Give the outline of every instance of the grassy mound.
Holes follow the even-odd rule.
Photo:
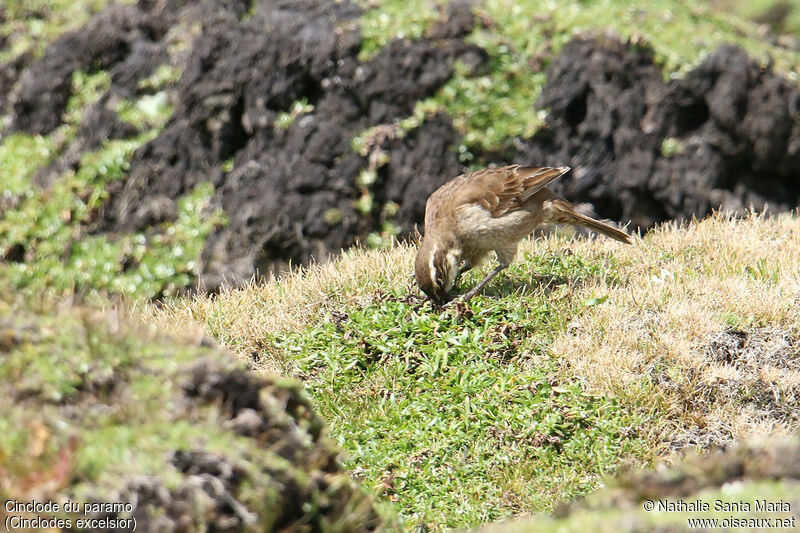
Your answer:
[[[200,295],[141,310],[146,317],[172,330],[199,326],[256,368],[299,376],[347,454],[345,466],[369,484],[382,488],[411,524],[424,523],[433,527],[463,527],[518,513],[548,510],[559,502],[598,487],[601,477],[624,461],[649,465],[657,453],[731,443],[736,437],[789,434],[800,428],[800,358],[796,306],[800,221],[791,215],[769,218],[753,214],[744,220],[717,216],[681,227],[666,225],[627,247],[607,240],[590,241],[554,236],[527,242],[517,263],[471,303],[440,310],[420,301],[410,276],[414,247],[399,245],[387,251],[350,251],[337,261],[271,281],[211,296]],[[468,275],[465,285],[478,281],[479,272]]]
[[[322,420],[315,415],[302,386],[290,380],[255,376],[203,338],[167,339],[111,310],[97,311],[66,305],[57,310],[5,300],[0,301],[0,403],[4,415],[0,420],[0,499],[21,502],[57,502],[62,508],[55,515],[80,530],[77,520],[116,520],[129,530],[133,519],[139,531],[173,531],[202,530],[231,531],[311,528],[316,531],[365,531],[384,527],[373,500],[339,467],[337,446],[327,435]],[[22,512],[4,507],[2,519],[48,518],[48,513]],[[63,512],[67,501],[81,505],[77,512]]]

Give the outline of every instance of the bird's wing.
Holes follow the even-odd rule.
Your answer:
[[[531,196],[542,189],[549,183],[569,171],[569,167],[543,167],[513,165],[504,167],[486,169],[463,175],[450,182],[440,190],[447,188],[442,194],[452,197],[454,205],[475,204],[480,205],[490,212],[492,217],[498,217],[510,211],[517,209]]]

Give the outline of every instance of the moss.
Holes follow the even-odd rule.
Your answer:
[[[280,112],[274,122],[275,128],[279,130],[285,130],[289,128],[299,116],[312,112],[314,110],[314,106],[308,103],[307,99],[303,98],[292,103],[289,112]]]
[[[359,4],[368,8],[361,20],[361,30],[364,41],[361,56],[361,60],[366,60],[392,39],[396,38],[413,40],[421,38],[437,18],[436,6],[441,3],[430,0],[381,0],[377,2],[365,0],[357,0]]]
[[[679,154],[683,153],[685,147],[683,141],[679,139],[669,137],[671,138],[665,138],[661,146],[661,152],[664,157],[672,157]]]
[[[84,235],[84,226],[93,218],[106,199],[106,186],[111,182],[120,179],[127,170],[129,156],[154,134],[150,132],[133,139],[109,141],[98,151],[84,154],[77,171],[69,173],[56,182],[50,190],[33,192],[0,220],[0,251],[22,246],[26,261],[0,264],[0,274],[14,288],[47,287],[62,294],[76,290],[98,290],[133,296],[152,296],[171,293],[190,284],[196,272],[199,255],[206,237],[214,226],[223,222],[221,215],[204,213],[214,191],[210,184],[201,184],[190,194],[179,200],[177,221],[164,224],[156,233],[120,235]]]
[[[0,145],[0,183],[2,198],[9,198],[21,195],[29,190],[30,181],[39,168],[46,165],[52,158],[54,154],[53,140],[50,136],[20,134],[19,132],[6,136]]]
[[[150,95],[144,95],[136,100],[121,100],[118,105],[117,111],[121,119],[132,124],[139,129],[146,129],[159,128],[164,126],[171,115],[174,107],[165,91],[160,91]]]
[[[180,78],[182,73],[180,69],[174,66],[167,64],[161,64],[149,77],[139,80],[136,87],[141,90],[156,92],[160,91],[168,87],[176,85]]]
[[[114,311],[65,306],[54,312],[52,306],[34,307],[4,298],[0,302],[0,338],[7,339],[0,347],[0,405],[7,415],[0,422],[0,495],[3,499],[96,502],[106,501],[133,502],[140,530],[155,531],[159,527],[149,521],[156,512],[175,522],[216,524],[241,522],[243,516],[252,515],[259,525],[317,524],[320,531],[362,531],[382,526],[373,500],[336,466],[337,447],[326,436],[301,387],[287,379],[258,378],[245,372],[230,356],[195,343],[163,338]],[[247,407],[254,421],[245,429],[232,422]],[[215,490],[191,480],[200,473],[217,484]],[[160,497],[153,496],[147,487],[161,487]],[[230,512],[232,503],[248,512]],[[203,506],[185,504],[203,500]]]
[[[107,92],[110,86],[110,74],[106,71],[102,70],[91,74],[84,71],[75,71],[72,76],[72,95],[68,101],[66,110],[63,117],[65,123],[72,125],[79,125],[84,111],[92,104],[98,101],[103,94]]]
[[[63,118],[65,122],[50,135],[30,135],[22,133],[14,133],[7,136],[0,143],[0,192],[4,198],[28,196],[32,194],[32,180],[37,170],[52,162],[68,143],[74,138],[75,132],[80,123],[84,110],[90,105],[98,101],[104,92],[108,90],[110,82],[110,75],[104,70],[90,75],[82,71],[76,71],[72,78],[72,95],[69,100]]]
[[[55,160],[73,138],[88,107],[96,103],[109,88],[110,78],[106,71],[89,74],[79,71],[73,74],[72,91],[64,116],[64,124],[49,136],[14,134],[4,139],[0,147],[0,180],[4,187],[2,193],[8,206],[0,220],[0,256],[16,253],[19,262],[0,263],[0,275],[12,288],[37,290],[45,288],[61,294],[98,291],[135,297],[151,297],[173,293],[191,284],[196,277],[200,252],[207,236],[213,228],[226,221],[220,212],[208,212],[207,207],[214,192],[210,184],[204,182],[178,201],[176,221],[164,223],[154,231],[119,235],[89,234],[87,228],[94,222],[108,197],[107,187],[112,183],[124,179],[129,169],[129,162],[135,151],[158,134],[173,111],[164,91],[117,103],[117,109],[122,119],[132,123],[144,132],[134,138],[107,140],[97,150],[83,153],[74,170],[68,170],[47,190],[38,189],[31,181],[38,169]]]

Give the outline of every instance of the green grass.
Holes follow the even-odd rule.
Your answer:
[[[178,202],[178,216],[176,221],[163,224],[158,232],[121,235],[85,235],[84,226],[91,222],[107,197],[106,187],[111,181],[121,179],[127,169],[128,161],[134,150],[154,136],[152,131],[135,138],[107,141],[100,150],[83,155],[77,171],[68,173],[47,190],[33,189],[15,208],[5,212],[0,222],[0,249],[7,253],[16,248],[25,261],[0,263],[0,274],[10,286],[18,289],[46,287],[62,294],[98,290],[131,296],[152,297],[173,292],[191,283],[197,268],[196,263],[206,237],[213,227],[222,221],[219,215],[207,216],[204,211],[213,193],[211,184],[202,184]]]
[[[87,229],[95,220],[108,198],[107,188],[112,182],[124,179],[129,169],[129,162],[135,151],[159,133],[172,113],[172,105],[163,91],[134,100],[122,100],[116,104],[120,118],[135,125],[142,133],[132,138],[108,140],[94,152],[84,152],[75,169],[66,171],[47,190],[36,186],[33,181],[36,171],[57,158],[74,138],[86,109],[98,101],[109,88],[110,78],[105,70],[90,74],[79,71],[72,76],[72,95],[65,110],[63,125],[47,136],[16,133],[5,138],[0,145],[0,179],[2,196],[9,205],[0,219],[0,256],[20,256],[16,260],[0,262],[0,275],[12,288],[38,291],[45,288],[60,294],[95,292],[147,298],[172,294],[191,284],[197,273],[199,256],[206,238],[215,226],[225,222],[220,212],[208,213],[207,207],[214,192],[210,183],[202,183],[177,202],[177,218],[145,233],[116,234],[89,234]],[[168,71],[153,78],[159,84],[175,80]]]
[[[179,220],[140,235],[90,236],[86,230],[105,204],[108,183],[126,178],[130,158],[137,148],[158,133],[174,110],[166,88],[175,85],[181,72],[172,65],[162,65],[139,86],[150,93],[135,100],[119,100],[113,104],[121,119],[138,127],[142,134],[129,139],[110,141],[92,154],[84,154],[77,168],[64,174],[50,190],[41,191],[31,184],[37,171],[65,154],[80,126],[83,112],[109,90],[108,72],[73,74],[73,93],[63,117],[63,125],[46,137],[14,133],[0,141],[0,203],[5,210],[0,225],[0,254],[23,257],[24,263],[6,263],[1,267],[17,289],[39,284],[60,292],[96,290],[137,297],[170,295],[194,280],[199,249],[214,225],[224,222],[220,216],[207,216],[203,209],[213,192],[205,184],[181,201]],[[651,46],[667,77],[684,73],[725,41],[739,43],[761,60],[772,54],[777,69],[792,77],[800,64],[800,53],[772,46],[762,40],[754,24],[708,9],[704,3],[665,0],[635,5],[619,0],[593,0],[565,2],[488,0],[473,7],[479,22],[468,40],[485,48],[489,54],[488,66],[477,75],[457,63],[454,77],[431,98],[418,102],[412,115],[394,125],[397,138],[419,125],[435,111],[447,112],[464,139],[457,152],[464,165],[478,165],[487,149],[499,158],[511,153],[514,138],[533,135],[543,123],[547,112],[533,108],[545,80],[545,69],[561,47],[578,33],[598,34],[610,30],[643,46]],[[78,2],[12,2],[4,4],[6,21],[0,29],[9,39],[8,58],[27,50],[37,54],[60,33],[77,27],[105,5],[105,0]],[[364,39],[361,58],[367,59],[392,38],[423,39],[440,15],[444,3],[432,0],[360,2],[367,8],[359,21]],[[380,213],[382,226],[364,239],[369,246],[386,247],[398,231],[392,220],[396,205],[376,206],[368,184],[388,158],[371,158],[374,162],[359,179],[365,188],[355,207],[362,213]],[[288,113],[282,114],[274,126],[285,127],[310,107],[301,100]],[[371,128],[353,140],[353,149],[367,156]],[[665,153],[677,153],[681,147],[666,142]],[[327,217],[335,224],[338,216],[332,210]]]
[[[623,458],[648,456],[635,429],[647,421],[646,410],[622,405],[613,397],[589,393],[581,382],[563,374],[557,361],[547,356],[547,346],[572,317],[604,300],[602,296],[581,301],[574,299],[569,285],[600,276],[612,284],[617,274],[611,258],[590,260],[581,257],[551,255],[528,259],[544,281],[533,283],[528,294],[514,293],[508,288],[525,284],[525,270],[513,267],[500,285],[497,299],[476,298],[469,306],[438,310],[409,299],[402,291],[378,292],[369,302],[340,309],[301,333],[275,336],[271,342],[287,352],[295,367],[290,373],[303,376],[315,404],[348,454],[345,465],[369,486],[389,485],[385,490],[412,528],[423,523],[434,529],[467,527],[510,516],[523,510],[532,512],[550,509],[557,503],[596,489],[601,476],[614,469]]]
[[[91,105],[97,102],[110,85],[109,72],[101,71],[91,74],[78,70],[72,77],[72,95],[68,101],[61,126],[48,135],[32,135],[21,133],[13,133],[3,138],[0,144],[0,194],[7,199],[15,198],[14,203],[22,197],[32,197],[34,193],[33,179],[36,171],[52,162],[73,138],[80,124],[83,112]]]
[[[784,0],[713,0],[713,3],[746,18],[770,24],[775,32],[796,38],[800,37],[800,6],[795,2]],[[781,18],[776,18],[769,16],[777,11],[786,13]]]
[[[788,277],[797,268],[785,241],[763,261],[752,254],[766,254],[769,238],[714,220],[693,233],[667,229],[636,246],[612,252],[599,243],[570,243],[565,240],[527,246],[528,252],[467,306],[438,310],[411,298],[405,282],[412,251],[396,248],[368,256],[354,251],[348,262],[215,297],[175,298],[165,308],[182,317],[169,330],[181,332],[188,321],[201,322],[218,341],[250,358],[266,351],[276,356],[288,372],[304,378],[308,393],[346,452],[345,466],[369,487],[377,487],[405,518],[407,530],[424,523],[437,530],[470,526],[502,517],[545,510],[595,489],[603,476],[626,460],[649,465],[668,431],[665,427],[694,428],[715,418],[751,431],[736,405],[720,405],[721,414],[691,411],[687,388],[656,390],[650,370],[663,371],[675,383],[709,370],[702,356],[707,330],[776,323],[795,331]],[[9,135],[0,142],[0,254],[22,255],[25,262],[0,261],[0,279],[8,287],[36,299],[43,290],[63,295],[100,291],[135,298],[174,295],[197,275],[197,256],[219,216],[206,212],[213,190],[207,183],[178,201],[178,219],[141,234],[89,235],[88,230],[107,200],[106,186],[126,177],[133,152],[158,133],[173,110],[164,87],[175,83],[180,72],[166,65],[141,84],[153,94],[134,101],[119,101],[116,109],[122,119],[136,125],[142,133],[132,138],[104,142],[45,191],[32,185],[37,170],[61,157],[80,125],[85,110],[108,90],[108,73],[74,74],[64,125],[48,136]],[[12,471],[0,469],[0,487],[56,475],[63,453],[70,457],[80,484],[103,478],[112,486],[119,473],[160,473],[169,450],[205,445],[220,454],[246,445],[240,439],[216,432],[211,409],[188,422],[174,418],[169,408],[184,374],[179,364],[207,355],[206,351],[142,343],[135,334],[99,333],[79,316],[33,319],[32,336],[6,350],[5,322],[0,321],[0,384],[28,392],[46,404],[35,417],[11,404],[0,421],[0,464],[31,450],[42,450]],[[488,0],[474,7],[486,27],[480,26],[468,38],[490,52],[487,72],[470,74],[463,64],[435,96],[418,103],[412,116],[397,123],[398,137],[425,121],[425,116],[444,109],[465,137],[458,156],[471,165],[483,149],[504,152],[515,137],[534,134],[544,121],[544,112],[532,108],[545,81],[544,70],[563,45],[579,32],[601,33],[607,29],[652,48],[667,77],[682,75],[724,41],[740,43],[761,60],[774,55],[776,68],[792,78],[800,62],[798,53],[772,47],[758,38],[754,25],[715,13],[698,2],[660,0],[635,6],[620,0],[525,1]],[[433,0],[374,1],[362,19],[365,59],[394,36],[421,38],[439,15]],[[24,31],[11,39],[10,53],[40,52],[45,43],[67,27],[66,20],[22,13],[27,4],[11,3],[5,14],[24,19]],[[60,405],[84,401],[88,389],[102,402],[112,393],[106,384],[135,373],[116,412],[85,409],[85,424],[62,430]],[[391,242],[394,206],[373,206],[368,189],[358,206],[367,213],[383,210],[386,225],[366,241],[375,247]],[[286,127],[310,107],[300,100],[275,126]],[[353,150],[369,156],[371,129],[354,139]],[[708,243],[747,246],[730,257]],[[0,305],[0,318],[28,319],[14,308]],[[65,3],[50,4],[51,15],[70,13]],[[360,177],[366,189],[375,180],[375,167]],[[666,140],[664,154],[679,154],[681,145]],[[326,212],[326,219],[336,225],[342,213]],[[63,25],[40,29],[37,24],[63,20]],[[793,236],[789,222],[774,231]],[[465,285],[477,282],[479,273],[467,275]]]
[[[425,33],[438,17],[437,3],[430,0],[382,0],[378,2],[363,0],[355,1],[367,9],[360,21],[361,31],[364,42],[362,49],[361,58],[366,59],[374,55],[387,43],[394,38],[417,40],[423,37]]]
[[[797,422],[782,415],[795,404],[800,374],[765,361],[759,375],[740,373],[708,356],[712,340],[728,329],[775,328],[794,340],[800,328],[796,308],[800,219],[792,215],[733,217],[716,214],[702,221],[660,227],[628,246],[606,239],[572,239],[564,232],[521,243],[519,258],[467,305],[436,309],[420,301],[412,272],[415,246],[401,242],[386,250],[350,250],[330,262],[216,294],[177,298],[143,309],[143,317],[173,331],[200,327],[259,371],[284,373],[302,379],[319,412],[346,451],[345,466],[368,486],[380,489],[404,517],[407,531],[425,522],[432,530],[465,527],[500,517],[545,512],[593,490],[623,461],[644,468],[676,447],[687,451],[706,442],[723,444],[764,434],[772,436],[797,432]],[[596,514],[563,521],[574,532],[597,519]],[[465,277],[461,291],[480,280],[481,271]],[[776,345],[791,366],[791,345]],[[605,531],[625,529],[615,521]]]
[[[7,136],[0,145],[0,192],[4,198],[10,198],[23,193],[27,190],[36,171],[50,161],[53,155],[53,142],[50,136],[34,135],[15,133]]]

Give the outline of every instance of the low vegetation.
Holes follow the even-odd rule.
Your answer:
[[[610,480],[607,487],[599,490],[582,501],[563,506],[554,516],[510,521],[481,528],[478,533],[530,533],[558,531],[571,532],[595,531],[605,533],[624,531],[650,531],[677,532],[695,529],[739,529],[752,530],[775,529],[794,530],[797,526],[797,509],[800,504],[800,439],[772,438],[741,442],[726,450],[691,456],[679,464],[660,467],[654,471],[624,472],[616,479]],[[690,511],[673,511],[693,505],[698,507],[697,502],[708,505],[708,510]]]
[[[151,298],[174,293],[190,285],[197,275],[197,260],[207,236],[215,225],[224,223],[224,216],[207,208],[214,191],[211,183],[204,183],[178,202],[176,220],[162,224],[156,231],[114,235],[91,232],[108,196],[107,188],[125,177],[133,153],[161,130],[171,114],[171,106],[165,103],[154,104],[152,96],[146,95],[136,101],[120,100],[115,103],[122,120],[133,125],[141,133],[129,138],[107,140],[95,150],[86,150],[73,165],[61,172],[50,187],[41,187],[36,177],[50,168],[54,173],[65,150],[78,134],[84,116],[99,100],[108,87],[108,72],[100,71],[92,74],[77,72],[73,77],[73,95],[69,101],[62,126],[47,136],[15,133],[6,137],[0,145],[0,257],[0,277],[17,290],[48,291],[52,294],[95,293],[121,295],[134,298]]]
[[[66,503],[125,505],[124,512],[56,512],[64,520],[97,519],[112,516],[124,521],[122,527],[147,531],[214,530],[261,530],[313,527],[325,531],[365,531],[391,524],[391,518],[381,518],[374,500],[337,463],[338,450],[299,384],[282,378],[255,376],[200,335],[187,332],[170,338],[137,323],[124,313],[50,301],[37,304],[6,294],[0,296],[0,465],[0,500]],[[42,513],[18,513],[4,505],[0,517],[32,518]]]
[[[210,231],[226,219],[204,209],[215,191],[206,183],[179,202],[177,221],[163,224],[156,232],[116,235],[93,234],[92,225],[108,199],[107,187],[125,178],[132,153],[163,129],[172,111],[171,91],[180,79],[180,68],[162,64],[138,101],[109,101],[121,120],[138,128],[139,135],[107,142],[85,153],[58,176],[52,189],[39,190],[36,176],[65,157],[88,111],[108,89],[108,72],[76,72],[73,81],[73,93],[61,127],[48,136],[14,133],[0,140],[0,255],[10,262],[0,264],[12,287],[44,286],[64,294],[74,290],[148,298],[175,293],[192,284],[197,275],[199,254]],[[479,76],[458,65],[454,76],[437,94],[418,103],[415,113],[399,125],[403,128],[415,127],[438,110],[446,111],[463,137],[458,156],[465,165],[477,164],[476,153],[504,153],[517,137],[531,136],[543,123],[546,112],[533,106],[545,81],[545,68],[561,47],[576,34],[612,32],[633,42],[652,46],[666,77],[680,75],[697,64],[722,42],[739,43],[761,61],[774,60],[776,70],[794,78],[800,61],[800,55],[789,47],[771,44],[763,38],[763,27],[718,11],[703,2],[660,0],[641,7],[614,0],[566,3],[516,2],[489,0],[474,7],[477,25],[467,39],[487,49],[489,61]],[[3,7],[0,35],[8,44],[1,61],[12,61],[26,54],[40,55],[46,44],[65,31],[76,28],[106,4],[104,0],[82,2],[11,2]],[[417,0],[411,5],[393,0],[362,2],[365,11],[359,22],[364,39],[362,55],[369,56],[394,37],[423,38],[440,18],[446,4],[430,0]],[[384,246],[387,240],[374,233],[368,242]],[[388,226],[383,237],[394,233]]]
[[[387,251],[349,251],[336,261],[270,281],[215,295],[198,295],[140,309],[143,318],[170,329],[199,327],[234,351],[257,371],[280,372],[301,378],[333,433],[348,453],[345,465],[358,477],[387,494],[410,527],[423,523],[433,528],[464,527],[509,515],[549,510],[562,501],[591,491],[622,462],[649,465],[658,454],[730,443],[736,438],[793,433],[800,427],[800,359],[796,305],[800,276],[800,221],[792,215],[769,218],[755,213],[743,220],[717,215],[699,223],[663,226],[628,247],[608,240],[572,240],[560,234],[527,242],[516,263],[477,299],[440,310],[421,300],[410,278],[414,246],[398,245]],[[483,272],[469,274],[463,284],[474,283]]]
[[[90,17],[100,11],[108,4],[110,0],[82,0],[78,1],[66,0],[6,0],[0,8],[0,41],[7,43],[0,52],[0,63],[16,58],[23,54],[41,55],[46,46],[65,32],[77,30],[88,21]]]

